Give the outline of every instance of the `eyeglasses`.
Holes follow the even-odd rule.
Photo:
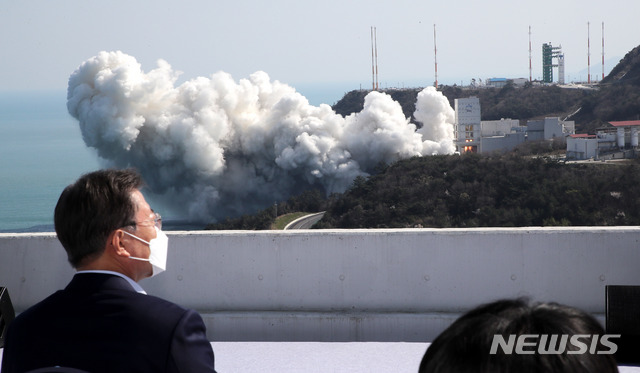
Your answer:
[[[155,226],[159,229],[162,229],[162,218],[160,214],[156,212],[152,212],[154,213],[154,218],[149,219],[138,222],[133,221],[127,224],[127,226],[135,226],[140,225],[144,226],[146,224],[141,224],[149,221],[153,221]]]

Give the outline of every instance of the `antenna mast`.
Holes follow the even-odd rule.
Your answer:
[[[373,30],[373,26],[371,26],[371,48],[372,68],[372,90],[375,90],[375,68],[374,49],[374,45]]]
[[[435,87],[437,90],[438,86],[438,78],[437,59],[437,54],[436,35],[436,24],[434,24],[434,53],[435,73]]]
[[[590,24],[589,22],[587,23],[588,27],[588,81],[589,85],[591,83],[590,64]]]
[[[529,26],[529,68],[530,78],[530,82],[532,82],[532,58],[531,39],[531,26]]]
[[[602,22],[602,77],[603,81],[605,77],[605,49],[604,30],[604,22]]]
[[[374,27],[375,49],[375,89],[377,90],[379,89],[378,72],[378,61],[377,42],[377,30],[375,26]]]

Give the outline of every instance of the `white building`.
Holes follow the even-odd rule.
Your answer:
[[[515,129],[520,128],[519,120],[511,119],[500,119],[502,120],[486,121],[481,121],[481,137],[502,136],[513,132]]]
[[[511,80],[515,86],[523,86],[530,81],[526,78],[516,78]]]
[[[502,78],[489,78],[485,80],[485,87],[492,88],[503,88],[509,84],[513,84],[514,86],[521,87],[525,86],[526,83],[530,80],[526,78],[516,78],[512,79]]]
[[[567,139],[567,144],[566,159],[578,159],[583,160],[597,157],[598,147],[598,142],[599,140],[596,135],[580,134],[572,134]]]
[[[504,152],[512,149],[526,141],[526,127],[520,126],[519,120],[511,119],[500,119],[502,120],[486,121],[481,121],[481,136],[479,153],[488,153],[496,151]]]
[[[521,126],[518,119],[504,119],[492,121],[481,121],[481,110],[479,98],[475,97],[455,99],[455,114],[456,146],[458,152],[490,153],[496,151],[508,151],[527,141],[548,140],[555,138],[563,138],[575,132],[575,123],[571,121],[562,121],[556,117],[550,117],[543,120],[529,121],[526,126]]]
[[[459,152],[478,152],[478,147],[480,143],[481,133],[481,112],[479,98],[475,97],[455,99],[454,103],[455,107],[455,129],[456,145]]]
[[[514,132],[499,136],[483,137],[481,141],[479,153],[504,152],[509,151],[513,149],[526,141],[526,132]]]
[[[487,87],[500,88],[502,88],[506,86],[509,80],[505,78],[490,78],[486,80],[486,83]]]
[[[542,120],[527,121],[527,132],[529,141],[544,140],[549,140],[558,137],[563,138],[574,133],[575,133],[575,121],[562,121],[557,117],[548,117]]]
[[[587,159],[592,158],[603,159],[632,158],[637,156],[636,152],[639,144],[640,120],[634,121],[617,121],[609,122],[613,128],[605,128],[598,130],[597,135],[576,135],[570,136],[567,140],[567,158],[572,159]]]
[[[609,122],[612,126],[616,128],[617,132],[617,144],[620,149],[624,149],[628,143],[630,148],[637,149],[639,141],[639,137],[638,133],[640,126],[640,120],[636,120],[634,121],[615,121]]]

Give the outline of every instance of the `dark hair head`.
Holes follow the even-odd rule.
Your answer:
[[[69,262],[73,267],[77,267],[97,257],[103,252],[109,235],[115,230],[130,224],[134,217],[137,208],[131,198],[131,193],[142,186],[143,182],[141,177],[134,169],[116,170],[111,169],[97,171],[83,175],[74,183],[65,188],[61,195],[55,208],[54,217],[55,229],[59,240],[67,252]]]
[[[580,334],[601,336],[605,333],[603,328],[594,317],[578,309],[554,303],[542,303],[530,304],[527,299],[522,298],[511,300],[501,300],[480,306],[470,311],[458,319],[434,340],[425,353],[419,369],[419,373],[471,372],[617,372],[617,365],[612,354],[569,354],[565,352],[561,354],[505,354],[500,348],[495,355],[490,353],[494,335],[502,335],[505,339],[514,334],[519,336],[524,334],[571,335]],[[578,349],[568,345],[567,349]]]

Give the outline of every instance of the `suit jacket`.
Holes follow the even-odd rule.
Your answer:
[[[76,275],[64,290],[58,291],[21,314],[10,324],[5,343],[1,373],[22,372],[46,366],[64,366],[86,370],[93,373],[108,372],[214,372],[214,356],[202,318],[194,311],[154,296],[137,293],[125,279],[115,275],[88,273]]]

